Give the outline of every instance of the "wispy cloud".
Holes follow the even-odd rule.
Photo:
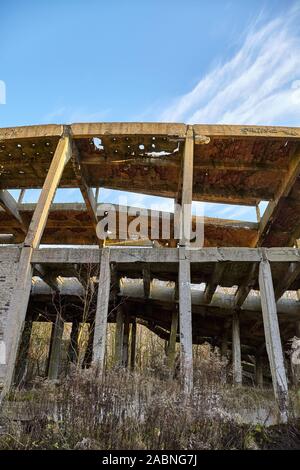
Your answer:
[[[177,99],[166,109],[162,112],[161,119],[165,121],[181,121],[193,123],[256,124],[263,124],[300,125],[300,3],[298,2],[283,15],[263,23],[261,17],[255,24],[251,25],[244,41],[239,50],[227,62],[220,64],[202,78],[192,90]]]

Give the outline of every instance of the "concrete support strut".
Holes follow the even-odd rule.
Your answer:
[[[190,274],[190,261],[185,256],[185,248],[179,248],[181,254],[179,264],[179,305],[180,327],[180,344],[181,348],[180,352],[181,364],[181,375],[184,393],[188,394],[191,393],[193,385],[193,366],[192,343],[192,320]]]
[[[99,279],[97,302],[94,331],[93,354],[93,363],[99,367],[100,372],[102,372],[104,367],[104,363],[106,344],[106,340],[107,322],[111,279],[110,262],[110,248],[103,248],[101,257]]]
[[[284,361],[280,336],[279,326],[271,271],[270,264],[268,260],[261,260],[259,268],[259,284],[261,296],[261,302],[263,319],[267,352],[269,360],[275,397],[278,403],[280,414],[280,418],[282,422],[286,422],[288,418],[288,390],[286,373],[284,365]]]

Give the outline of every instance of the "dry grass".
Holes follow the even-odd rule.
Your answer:
[[[0,449],[155,449],[170,450],[270,448],[296,447],[300,445],[300,432],[299,423],[283,427],[267,428],[262,426],[244,425],[236,420],[233,410],[241,400],[259,400],[259,395],[242,388],[237,390],[226,383],[226,368],[218,353],[207,346],[198,349],[195,361],[195,387],[192,395],[188,398],[182,394],[179,380],[170,379],[163,361],[156,363],[156,369],[146,368],[144,372],[132,372],[122,369],[109,369],[101,379],[95,367],[83,370],[73,367],[68,376],[54,382],[43,379],[36,379],[31,389],[14,391],[2,409],[2,424],[5,432],[0,437]]]

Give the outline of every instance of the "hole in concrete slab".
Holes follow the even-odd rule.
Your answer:
[[[97,150],[103,150],[104,148],[103,144],[102,146],[102,141],[101,139],[97,137],[93,137],[93,139],[92,140],[94,145]]]
[[[197,205],[203,205],[204,216],[210,218],[214,218],[228,220],[248,222],[252,222],[257,223],[257,217],[256,210],[255,206],[235,205],[231,204],[203,202],[199,202],[193,201],[192,206],[192,213],[197,214]]]
[[[26,191],[23,199],[23,203],[36,203],[38,200],[41,190],[39,189],[26,189]]]
[[[54,202],[55,203],[80,203],[84,202],[81,192],[78,188],[58,188],[55,195]]]

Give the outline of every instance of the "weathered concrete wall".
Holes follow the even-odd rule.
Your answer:
[[[4,365],[6,351],[3,341],[9,307],[14,286],[15,285],[19,259],[20,255],[20,248],[16,247],[0,247],[0,387],[3,381],[5,372],[5,363]]]

